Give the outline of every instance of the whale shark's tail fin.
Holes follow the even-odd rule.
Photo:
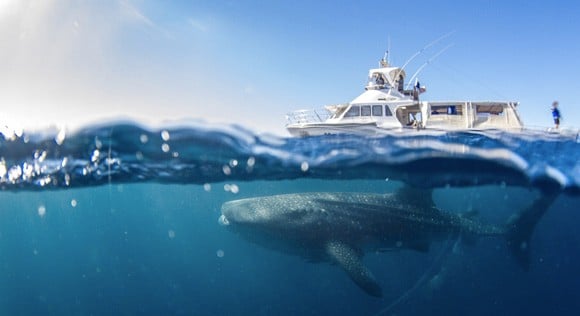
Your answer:
[[[556,193],[551,192],[549,193],[543,193],[541,197],[535,200],[533,204],[508,220],[506,230],[506,237],[509,249],[520,266],[527,270],[529,269],[530,261],[530,239],[536,225],[557,197]]]

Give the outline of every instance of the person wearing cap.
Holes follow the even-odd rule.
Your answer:
[[[554,120],[555,128],[558,129],[559,127],[561,116],[560,112],[558,108],[558,101],[554,101],[551,108],[552,114]]]

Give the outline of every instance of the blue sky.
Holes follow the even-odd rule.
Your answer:
[[[284,135],[285,113],[295,109],[320,108],[327,104],[348,102],[362,92],[368,69],[376,66],[390,42],[390,62],[401,65],[415,53],[444,34],[451,34],[422,52],[406,68],[409,75],[447,46],[452,46],[426,66],[418,77],[427,88],[424,100],[514,100],[520,102],[520,112],[525,124],[531,126],[552,126],[549,108],[553,100],[560,101],[564,127],[580,127],[580,108],[577,103],[580,86],[578,79],[580,49],[578,16],[580,4],[566,1],[314,1],[202,1],[105,0],[101,1],[61,0],[0,0],[0,121],[5,124],[41,125],[58,124],[72,127],[118,117],[131,118],[147,123],[194,118],[216,123],[239,123],[252,129]]]

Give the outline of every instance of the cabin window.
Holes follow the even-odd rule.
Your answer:
[[[361,106],[361,116],[371,116],[371,106],[369,105],[363,105],[365,106]]]
[[[392,111],[391,113],[390,109],[388,105],[385,105],[385,116],[392,116]]]
[[[439,115],[443,114],[450,115],[462,115],[462,107],[457,105],[432,105],[431,108],[431,115]]]
[[[476,108],[476,113],[480,116],[488,116],[493,115],[502,116],[504,113],[504,109],[502,105],[477,105]]]
[[[380,105],[373,105],[372,108],[372,116],[381,116],[383,115],[382,106]]]
[[[351,106],[351,108],[345,113],[344,117],[355,117],[360,116],[360,106]]]
[[[431,115],[447,114],[447,106],[431,106]]]

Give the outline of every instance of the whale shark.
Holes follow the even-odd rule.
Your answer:
[[[358,192],[315,192],[288,194],[247,198],[225,202],[221,208],[220,223],[243,238],[267,248],[302,257],[312,262],[328,262],[340,266],[355,284],[371,296],[382,297],[382,289],[370,270],[361,261],[366,252],[408,250],[427,252],[432,242],[459,238],[469,240],[484,236],[498,236],[504,238],[513,256],[524,269],[528,269],[530,262],[529,241],[535,226],[554,200],[555,195],[543,195],[526,208],[515,214],[503,225],[494,225],[476,220],[473,214],[461,214],[443,211],[437,208],[432,199],[431,191],[405,187],[392,193],[382,194]]]

